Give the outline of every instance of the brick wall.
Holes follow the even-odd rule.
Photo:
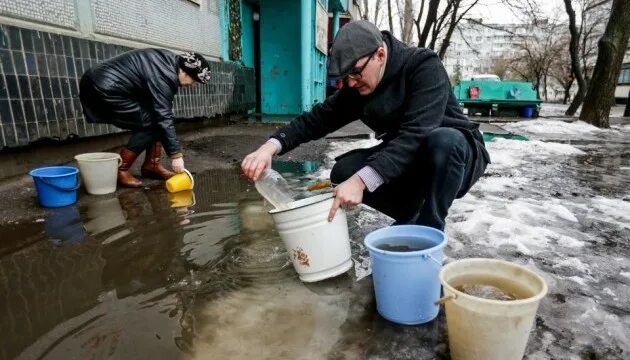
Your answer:
[[[75,136],[94,136],[119,131],[114,126],[87,123],[83,117],[78,96],[78,83],[81,76],[89,67],[132,48],[76,37],[0,24],[0,147],[12,147],[26,144],[44,138],[57,138],[64,139]],[[180,91],[174,102],[174,113],[177,118],[207,117],[230,112],[243,112],[255,106],[254,70],[229,63],[211,62],[212,80],[207,84]]]

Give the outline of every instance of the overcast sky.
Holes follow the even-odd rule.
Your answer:
[[[468,17],[478,17],[483,18],[485,22],[492,23],[514,23],[521,22],[519,18],[500,0],[481,0],[469,13]],[[554,14],[554,12],[559,13],[559,15],[565,18],[563,0],[537,0],[544,12],[549,15]],[[381,28],[387,28],[387,0],[381,0],[381,8],[379,24]],[[374,7],[377,0],[369,0],[371,14],[374,10]],[[395,4],[396,0],[391,0],[394,14],[398,13]],[[421,0],[414,0],[416,14]],[[466,0],[466,4],[471,0]],[[364,1],[358,0],[362,3]]]

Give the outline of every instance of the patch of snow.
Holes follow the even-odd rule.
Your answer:
[[[584,242],[571,237],[565,236],[560,237],[562,238],[557,239],[558,246],[559,245],[565,247],[575,248],[582,247],[584,246]]]
[[[566,279],[573,281],[581,285],[586,287],[587,285],[586,280],[583,278],[576,276],[572,276],[570,277],[566,277]]]
[[[596,197],[591,200],[594,208],[600,211],[603,215],[602,220],[617,223],[623,227],[630,229],[630,202],[619,199],[613,199],[602,197]]]
[[[517,178],[501,177],[482,177],[475,185],[476,189],[485,193],[504,192],[514,190],[524,186],[528,184],[531,180],[521,177]]]
[[[493,141],[486,144],[486,146],[491,158],[492,163],[488,166],[488,170],[495,168],[514,168],[533,161],[558,156],[582,155],[584,152],[571,145],[551,142],[544,142],[536,140],[528,141],[521,141],[498,138]]]
[[[353,258],[355,273],[355,281],[359,281],[368,276],[372,274],[371,267],[371,260],[369,256],[360,256],[354,260]]]
[[[554,268],[558,268],[565,267],[578,270],[582,272],[587,272],[590,268],[589,266],[585,264],[578,258],[572,257],[574,258],[568,258],[564,259],[553,265]]]
[[[543,134],[566,135],[579,135],[599,133],[600,132],[607,131],[582,121],[566,122],[558,120],[551,120],[539,119],[541,120],[524,121],[502,125],[503,128],[509,131],[517,133],[525,132],[529,134]]]
[[[369,148],[377,145],[381,143],[381,141],[376,139],[362,139],[364,140],[350,141],[342,141],[332,142],[329,147],[326,154],[328,158],[333,159],[340,155],[352,150],[362,148]]]
[[[620,272],[620,275],[626,277],[630,279],[630,272]]]
[[[447,226],[457,233],[465,234],[479,242],[495,248],[505,245],[515,246],[521,253],[530,254],[548,248],[554,243],[564,247],[580,247],[584,245],[582,241],[566,235],[561,232],[566,225],[565,221],[578,222],[577,218],[564,206],[551,201],[540,202],[533,199],[519,199],[508,201],[500,197],[490,196],[479,198],[472,195],[468,195],[451,206],[450,216],[458,221],[447,221]]]

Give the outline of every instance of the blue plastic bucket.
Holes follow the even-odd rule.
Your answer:
[[[372,273],[378,313],[386,319],[396,323],[411,325],[425,323],[434,319],[439,311],[439,306],[434,304],[440,297],[440,291],[441,287],[438,276],[442,266],[443,256],[443,249],[447,242],[446,235],[441,231],[430,227],[414,225],[401,225],[379,229],[367,235],[364,242],[370,252],[372,268]],[[422,250],[405,252],[389,251],[379,248],[386,244],[404,245]]]
[[[532,107],[525,107],[521,108],[521,116],[527,118],[532,118],[534,114],[534,108]]]
[[[79,170],[77,168],[68,166],[52,166],[50,167],[44,167],[31,170],[29,173],[33,178],[41,206],[50,208],[67,206],[73,204],[77,201],[77,191],[80,186],[80,182],[78,174]]]

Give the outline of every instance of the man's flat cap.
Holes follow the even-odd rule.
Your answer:
[[[334,40],[328,60],[327,72],[329,77],[334,78],[343,78],[352,71],[357,60],[373,53],[383,44],[382,34],[376,26],[367,20],[359,20],[350,22],[341,28]]]

